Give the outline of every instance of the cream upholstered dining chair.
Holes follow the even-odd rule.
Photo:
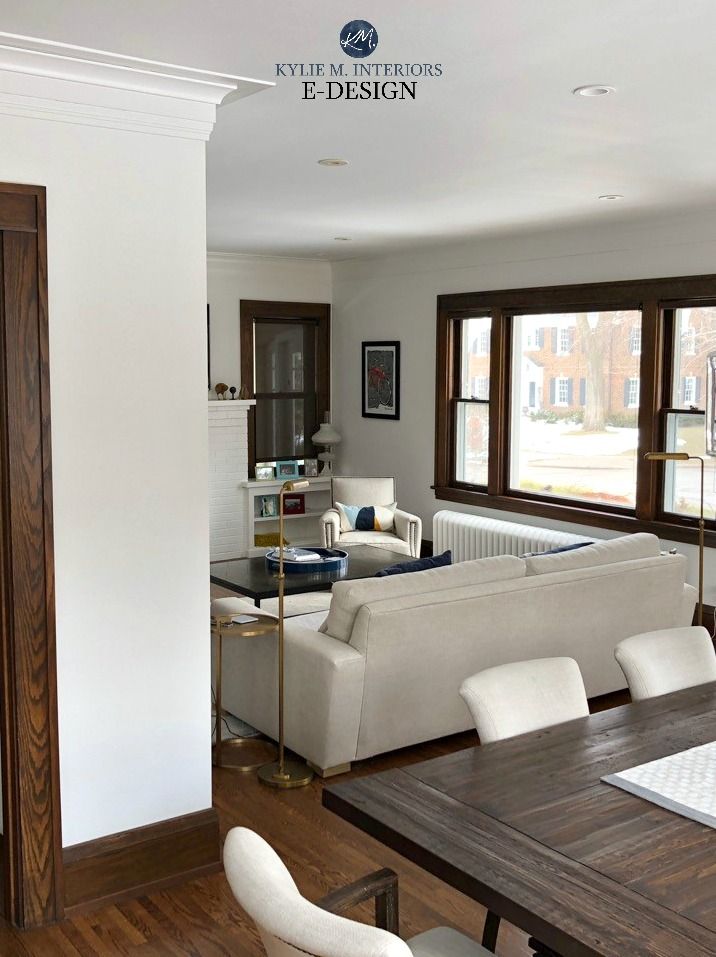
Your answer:
[[[582,676],[577,662],[568,657],[557,657],[516,662],[488,668],[464,680],[460,688],[460,693],[470,712],[482,745],[545,728],[589,715],[589,708]],[[495,947],[501,918],[488,911],[483,941],[492,951]],[[529,943],[537,948],[537,953],[552,953],[532,938]]]
[[[236,827],[227,834],[223,856],[225,873],[237,901],[255,922],[268,957],[440,957],[492,957],[489,951],[457,931],[447,928],[435,928],[405,942],[398,937],[398,910],[397,875],[386,868],[331,894],[315,905],[302,897],[285,865],[266,841],[249,829]],[[376,921],[384,926],[374,927],[341,917],[336,912],[375,897]]]
[[[422,533],[422,523],[420,518],[397,508],[396,500],[395,479],[391,477],[375,478],[333,476],[331,494],[332,506],[320,518],[324,548],[358,544],[371,545],[406,554],[415,558],[420,556]],[[388,529],[376,528],[375,524],[381,525],[377,515],[372,527],[351,528],[345,514],[337,507],[337,503],[368,510],[379,506],[393,513],[388,518],[393,521]],[[365,519],[371,517],[369,512],[361,516],[362,524],[367,525]]]
[[[473,718],[481,743],[485,744],[548,727],[588,715],[589,711],[583,679],[576,661],[565,657],[516,662],[489,668],[466,679],[462,684],[460,692]]]
[[[615,657],[625,675],[633,702],[711,682],[716,681],[716,652],[709,632],[702,626],[688,626],[644,633],[623,640],[615,647]]]

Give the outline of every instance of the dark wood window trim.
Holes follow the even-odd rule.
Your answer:
[[[646,462],[646,451],[662,449],[665,438],[664,408],[670,406],[674,309],[681,305],[713,305],[716,300],[716,275],[711,275],[461,293],[437,297],[435,495],[440,500],[496,509],[589,526],[604,527],[627,532],[650,531],[665,539],[697,543],[697,519],[665,513],[662,508],[663,464]],[[513,491],[509,486],[512,315],[523,314],[620,310],[637,309],[642,311],[640,370],[640,401],[638,417],[637,486],[635,509],[625,509]],[[459,320],[487,314],[491,315],[489,468],[487,490],[455,480],[455,442],[454,403],[460,375]],[[707,521],[706,544],[716,548],[716,521]]]
[[[307,303],[240,300],[240,350],[241,384],[251,398],[255,397],[254,380],[254,319],[277,320],[315,320],[318,325],[318,349],[316,359],[316,367],[318,387],[317,400],[317,423],[322,422],[325,414],[330,412],[331,367],[330,358],[330,305],[323,303]],[[256,464],[255,414],[253,408],[248,417],[249,474],[252,475]],[[297,397],[293,392],[290,397]]]

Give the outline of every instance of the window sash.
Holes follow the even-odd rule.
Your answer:
[[[661,410],[670,407],[675,357],[671,340],[676,308],[699,305],[716,306],[716,276],[695,277],[552,287],[438,296],[438,324],[435,486],[437,499],[481,505],[579,523],[626,530],[649,529],[676,540],[693,541],[694,522],[687,516],[666,516],[662,506],[663,466],[644,460],[645,451],[664,449],[664,424]],[[545,499],[537,493],[518,491],[510,487],[510,430],[513,388],[511,336],[513,315],[550,314],[616,310],[642,310],[640,337],[634,332],[622,347],[624,356],[639,344],[639,374],[625,377],[640,380],[630,387],[629,404],[638,415],[639,443],[637,454],[636,507],[631,509],[576,500]],[[454,411],[451,397],[456,339],[449,331],[456,320],[488,312],[492,317],[490,360],[490,449],[487,489],[456,481],[454,470]],[[540,361],[550,353],[550,329],[546,327],[542,345],[530,340],[526,349],[545,350],[534,359]],[[573,381],[573,403],[576,409],[583,407],[582,386],[578,375]],[[707,538],[716,547],[716,521],[707,521]],[[633,405],[635,387],[641,392],[637,406]],[[700,391],[706,397],[705,371]],[[578,339],[573,348],[580,350]]]

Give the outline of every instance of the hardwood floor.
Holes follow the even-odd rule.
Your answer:
[[[281,793],[261,786],[253,775],[244,775],[227,769],[214,769],[214,796],[223,834],[232,826],[244,825],[257,831],[270,841],[291,870],[303,894],[315,900],[335,888],[385,865],[400,873],[401,935],[408,937],[441,923],[454,926],[479,940],[485,911],[477,904],[438,881],[321,807],[322,780],[316,778],[309,787]],[[263,952],[253,927],[236,904],[221,873],[138,899],[102,908],[42,930],[19,933],[0,921],[0,953],[5,957],[242,957],[262,957]],[[475,733],[466,733],[359,763],[350,776],[357,776],[426,759],[474,745]],[[503,922],[496,951],[503,957],[527,957],[526,935]],[[595,704],[597,708],[622,704],[625,697],[616,695]],[[367,905],[351,916],[369,921],[372,913]]]

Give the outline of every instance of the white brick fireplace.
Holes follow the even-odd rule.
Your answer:
[[[245,491],[240,484],[248,479],[248,410],[255,404],[255,400],[216,400],[208,402],[209,451],[210,557],[212,561],[245,557],[247,553],[247,518],[245,514],[246,502]]]

